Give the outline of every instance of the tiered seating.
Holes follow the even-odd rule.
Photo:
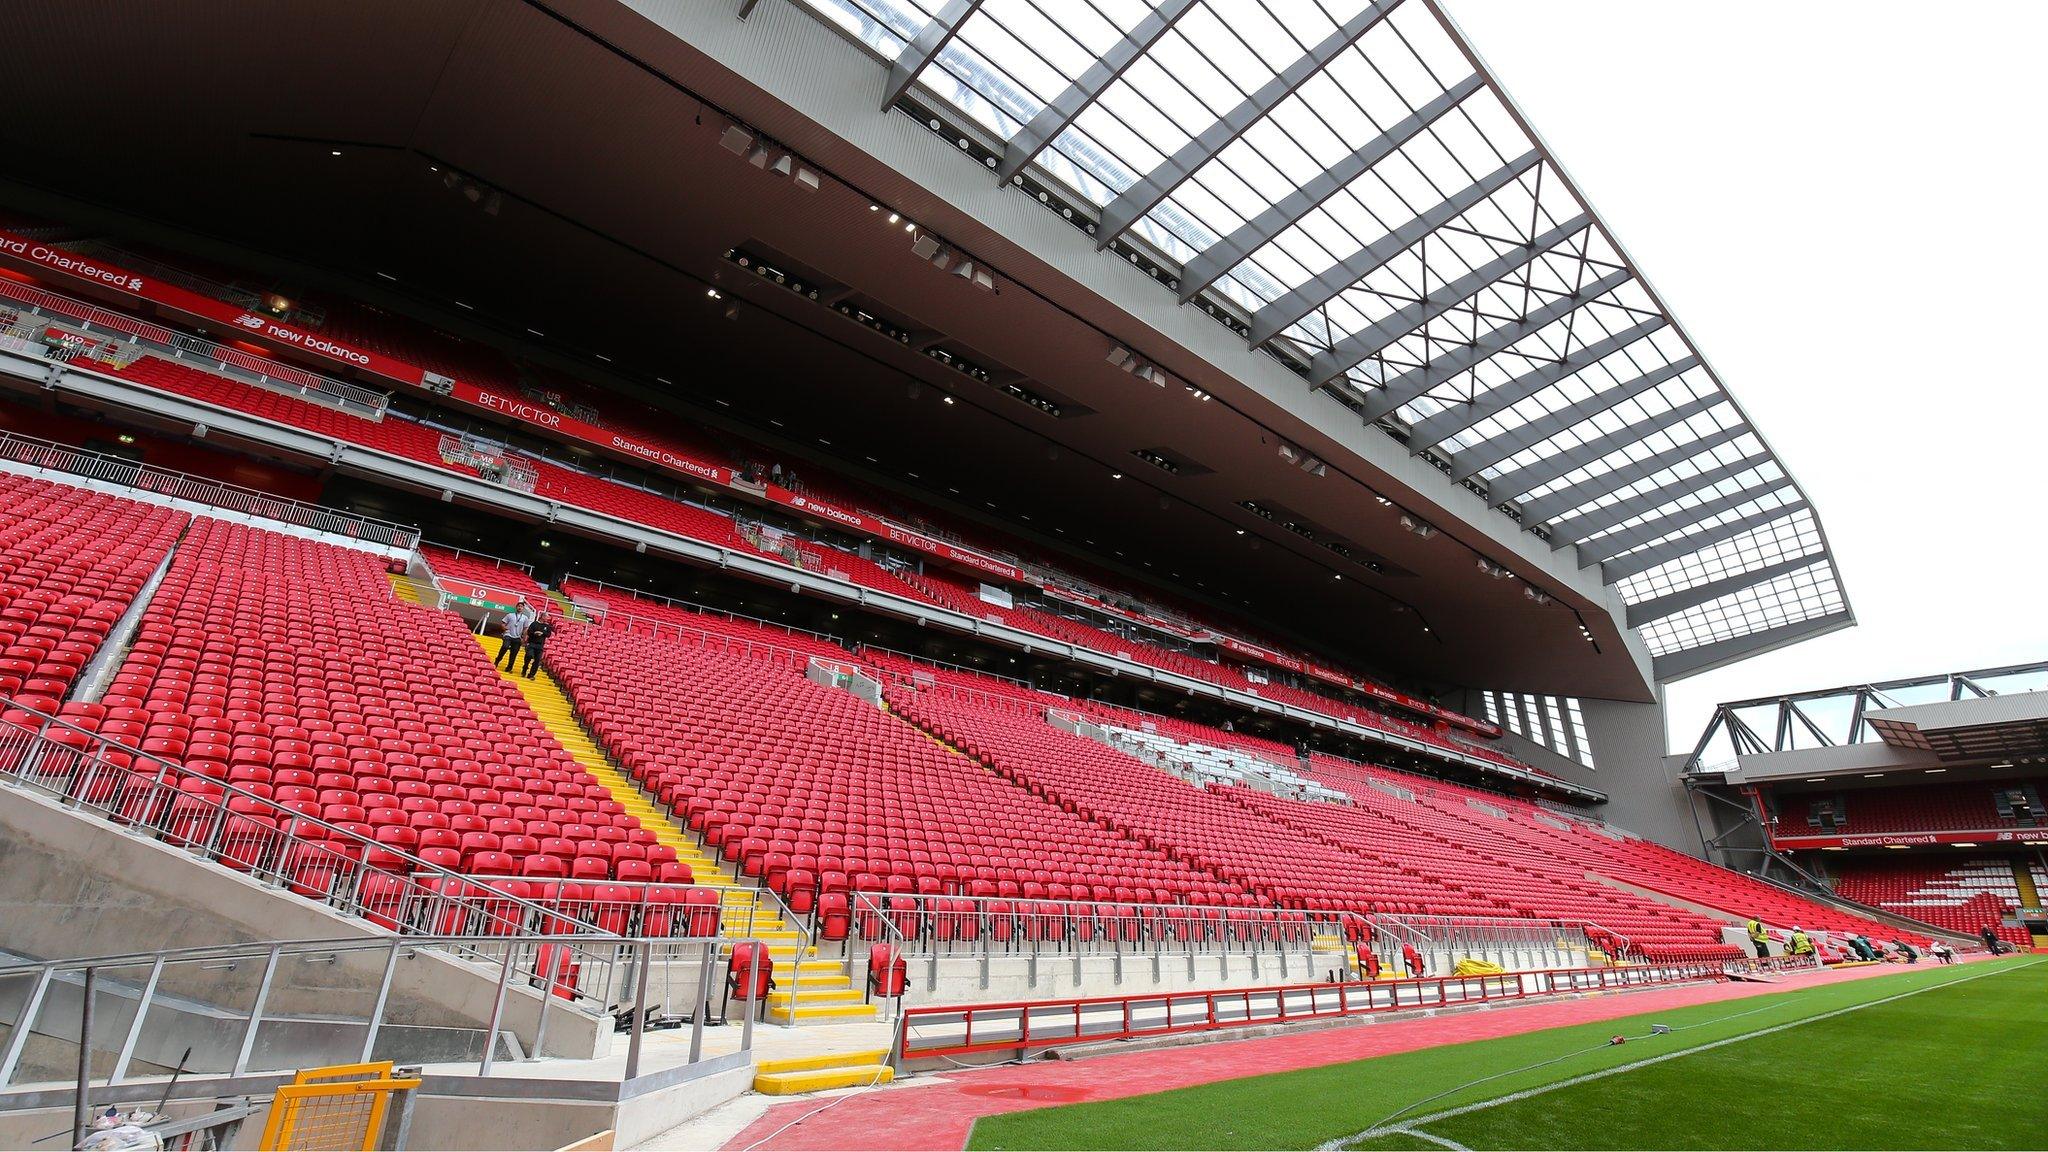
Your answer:
[[[554,614],[560,614],[560,605],[549,596],[545,588],[533,579],[529,571],[513,563],[426,544],[422,549],[422,553],[433,572],[440,577],[502,590],[524,596],[530,604]]]
[[[343,341],[514,395],[561,396],[559,407],[650,447],[730,467],[741,461],[772,459],[773,453],[744,443],[724,444],[676,423],[672,416],[557,376],[520,367],[499,352],[354,303],[336,301],[320,306],[322,330]],[[982,604],[972,596],[972,580],[931,571],[907,581],[859,557],[827,549],[826,566],[865,586],[901,592],[907,582],[919,598],[980,616],[996,615],[1019,628],[1100,651],[1124,653],[1130,659],[1204,681],[1404,733],[1448,751],[1463,752],[1512,766],[1527,768],[1497,749],[1450,738],[1430,725],[1392,719],[1377,709],[1335,698],[1314,684],[1299,688],[1276,682],[1254,685],[1237,666],[1181,652],[1145,635],[1126,636],[1029,605],[1005,610]],[[438,467],[439,432],[401,419],[355,421],[331,409],[215,377],[191,365],[146,356],[121,373],[138,382],[281,421]],[[729,518],[663,495],[542,462],[537,494],[726,547],[742,547]],[[931,524],[936,514],[837,477],[815,472],[806,467],[801,489],[852,508],[882,509],[908,522]],[[1148,607],[1150,600],[1130,600],[1153,618],[1198,622],[1196,611]],[[978,544],[999,556],[1018,551],[1003,541]],[[1252,634],[1239,620],[1223,624],[1224,631]],[[941,536],[959,533],[934,526]]]
[[[1779,832],[1792,837],[1821,833],[1851,835],[1927,831],[1951,831],[2022,828],[2023,824],[2001,813],[1994,797],[1998,787],[2034,787],[2039,792],[2048,782],[2037,779],[2022,779],[1995,783],[1984,781],[1954,784],[1915,785],[1849,792],[1840,808],[1841,822],[1834,828],[1811,829],[1806,823],[1804,796],[1786,795],[1782,801],[1795,809],[1784,814]]]
[[[1428,900],[1449,914],[1506,915],[1507,909],[1481,896],[1421,884],[1384,861],[1368,860],[1282,826],[1263,824],[1218,793],[1201,789],[1098,743],[1054,729],[1042,720],[1043,703],[1015,697],[969,696],[945,689],[921,692],[897,685],[888,692],[892,708],[994,769],[1066,809],[1108,825],[1284,906],[1316,910],[1418,909]]]
[[[204,518],[195,522],[142,619],[135,642],[105,698],[108,736],[141,737],[141,748],[179,766],[178,788],[199,803],[222,794],[222,782],[390,847],[367,858],[370,866],[403,871],[401,852],[445,868],[479,874],[601,879],[651,871],[663,849],[574,761],[494,670],[458,617],[396,600],[377,556],[254,528]],[[277,829],[277,814],[237,798],[232,803],[252,828]],[[300,840],[334,839],[340,853],[349,845],[317,824],[297,823],[289,829]],[[266,836],[245,838],[243,865],[271,850]],[[318,891],[318,877],[303,877],[303,886]]]
[[[183,512],[11,474],[0,474],[0,647],[0,695],[47,713],[54,713],[74,681],[164,558],[190,519]]]
[[[2017,945],[2031,946],[2031,936],[2023,926],[2002,924],[2007,913],[2021,904],[2013,864],[2003,859],[1973,859],[1957,864],[1916,855],[1897,857],[1831,860],[1837,894],[1945,929],[1975,935],[1986,926],[1994,926],[2000,938]]]
[[[1215,902],[1231,890],[1216,877],[1034,797],[851,694],[812,683],[797,669],[751,654],[685,646],[605,627],[569,627],[550,642],[550,665],[585,720],[619,762],[720,852],[805,911],[813,893],[832,895],[855,889],[1053,899],[1081,898]]]
[[[1324,801],[1345,800],[1344,794],[1299,774],[1287,764],[1196,741],[1184,741],[1140,729],[1113,727],[1108,730],[1116,743],[1139,757],[1203,784],[1244,785],[1298,798]]]
[[[438,451],[439,433],[418,424],[394,417],[378,421],[268,389],[233,380],[182,362],[146,355],[118,371],[102,365],[100,369],[143,385],[300,428],[434,466],[443,466]]]
[[[696,611],[664,601],[571,579],[564,582],[564,589],[574,601],[601,604],[605,610],[604,623],[608,629],[655,637],[688,648],[706,648],[738,655],[751,655],[763,661],[803,670],[811,657],[851,663],[852,653],[834,642],[804,631],[743,618]]]
[[[1670,960],[1714,959],[1739,953],[1721,941],[1721,924],[1663,903],[1647,900],[1586,878],[1584,870],[1566,867],[1511,835],[1499,836],[1489,820],[1469,811],[1459,814],[1369,790],[1354,807],[1293,801],[1245,789],[1231,789],[1231,798],[1267,819],[1312,833],[1341,849],[1370,856],[1457,891],[1483,893],[1514,916],[1587,924],[1627,942],[1648,958]]]

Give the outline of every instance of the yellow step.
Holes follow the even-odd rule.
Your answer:
[[[801,1008],[831,1004],[862,1003],[862,992],[849,986],[838,988],[814,987],[806,982],[797,990],[801,993],[798,1002]],[[786,1009],[791,1000],[791,992],[785,988],[770,992],[768,1000],[771,1010],[780,1007]]]
[[[850,1087],[863,1087],[888,1083],[893,1079],[893,1070],[885,1064],[857,1065],[811,1070],[768,1073],[758,1073],[753,1086],[757,1093],[773,1096],[794,1095]]]
[[[517,677],[500,668],[500,675],[518,689],[537,718],[584,769],[662,845],[675,850],[679,861],[689,866],[697,883],[746,888],[748,884],[733,867],[710,853],[653,804],[630,777],[591,739],[553,675],[543,667],[534,678]],[[794,955],[803,934],[780,918],[759,895],[731,892],[723,901],[725,936],[746,932],[767,941],[790,941],[782,945],[771,943],[770,954]],[[478,636],[479,644],[495,659],[502,650],[502,639]]]
[[[395,595],[399,600],[417,605],[424,605],[418,587],[410,577],[393,573],[387,573],[387,577],[393,589]]]
[[[769,1074],[853,1066],[869,1066],[885,1063],[889,1054],[887,1049],[877,1049],[760,1061],[755,1066],[758,1073]]]
[[[877,1006],[871,1003],[852,1002],[846,1003],[813,1004],[807,999],[795,1007],[795,1019],[799,1021],[832,1019],[839,1020],[873,1019],[877,1014]],[[772,999],[768,1005],[768,1016],[771,1021],[786,1023],[791,1021],[791,1012],[787,1004],[778,1005]]]

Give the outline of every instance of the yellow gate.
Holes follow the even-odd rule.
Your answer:
[[[420,1087],[419,1078],[393,1079],[393,1061],[311,1068],[298,1073],[291,1084],[277,1089],[259,1148],[265,1152],[375,1150],[393,1095]]]

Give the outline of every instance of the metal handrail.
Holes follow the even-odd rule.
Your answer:
[[[638,600],[650,601],[696,614],[712,616],[734,621],[740,621],[783,632],[793,636],[804,636],[838,645],[840,641],[831,635],[800,628],[780,622],[702,605],[686,600],[615,584],[599,579],[572,574],[563,581],[563,594],[573,596],[566,587],[571,583],[589,586],[597,589],[626,595]],[[608,602],[604,609],[608,613],[614,610]]]
[[[943,895],[899,892],[853,892],[848,899],[849,935],[864,941],[889,940],[906,948],[905,955],[924,957],[944,943],[947,955],[959,953],[952,945],[965,943],[974,955],[991,951],[991,945],[1038,945],[1041,952],[1057,953],[1100,944],[1105,950],[1154,951],[1208,951],[1199,945],[1214,945],[1223,950],[1254,951],[1260,945],[1311,945],[1317,936],[1344,937],[1347,916],[1365,922],[1365,917],[1269,907],[1172,904],[1109,900],[1053,900],[1040,897]]]
[[[702,1058],[702,1028],[711,1000],[715,962],[723,955],[730,962],[744,946],[756,964],[765,963],[766,943],[758,939],[668,939],[565,933],[494,940],[483,953],[470,938],[445,936],[312,938],[231,943],[120,954],[0,964],[0,980],[33,979],[0,1054],[0,1088],[10,1083],[58,976],[81,974],[89,991],[106,972],[134,971],[139,984],[107,1083],[110,1087],[125,1079],[153,1004],[166,993],[167,968],[177,997],[232,1020],[244,1014],[227,1004],[209,1002],[190,988],[191,972],[233,972],[244,963],[261,962],[235,1057],[220,1056],[215,1071],[237,1076],[248,1073],[276,974],[287,959],[337,965],[345,955],[383,963],[370,1010],[361,1018],[324,1009],[315,1016],[293,1013],[294,1024],[362,1028],[361,1059],[370,1060],[389,1011],[400,959],[423,947],[453,952],[496,968],[496,993],[488,1012],[479,1075],[490,1074],[514,976],[539,998],[525,1058],[542,1055],[550,1009],[559,1000],[590,1003],[594,1015],[613,1010],[630,995],[629,1045],[624,1079],[636,1078],[649,1007],[650,970],[659,965],[667,972],[680,964],[696,968],[697,995],[692,1017],[691,1063]],[[740,1050],[752,1048],[753,1012],[748,1011]],[[91,1017],[91,999],[84,1001],[81,1022]],[[223,992],[240,982],[216,978]],[[112,994],[126,1000],[131,990],[123,987]]]
[[[422,539],[421,546],[452,554],[489,562],[495,566],[512,568],[532,575],[533,565],[493,555],[476,550]]]
[[[471,879],[365,835],[247,791],[226,780],[208,780],[217,797],[179,788],[178,782],[192,774],[176,764],[9,699],[0,700],[0,784],[29,787],[66,805],[216,860],[307,896],[321,896],[342,911],[396,931],[391,911],[414,892],[434,893],[417,879],[424,875],[443,885],[462,885]],[[504,899],[537,922],[600,932],[597,927],[527,899],[507,894]],[[513,935],[517,923],[498,917],[477,935]],[[374,867],[365,862],[371,852],[406,871]],[[297,829],[318,829],[324,834],[316,839],[300,835]],[[322,842],[338,841],[354,851],[337,851]],[[324,869],[334,870],[330,876],[308,879]],[[250,816],[271,820],[268,829]]]
[[[601,901],[566,889],[578,885],[631,889],[643,895],[672,890],[678,898],[671,912],[683,910],[688,890],[716,892],[722,907],[741,898],[748,902],[747,935],[766,923],[793,923],[788,906],[771,890],[721,885],[678,885],[647,881],[468,874],[435,865],[404,850],[222,781],[209,782],[222,791],[216,803],[176,785],[183,771],[168,761],[113,742],[66,721],[0,699],[0,783],[23,784],[133,829],[146,829],[176,846],[194,850],[304,895],[318,895],[341,911],[407,936],[432,934],[473,940],[581,931],[610,936],[627,935],[615,900]],[[325,869],[337,871],[316,890],[302,876]],[[683,937],[697,934],[672,920],[664,936]],[[643,899],[629,905],[661,911],[665,903]],[[34,734],[19,721],[25,715],[41,722]],[[266,829],[248,816],[268,817],[277,826]],[[313,827],[326,834],[316,839],[298,833]],[[352,846],[347,852],[325,846],[336,841]],[[644,915],[629,922],[643,928],[650,922]],[[368,863],[373,852],[382,868]]]
[[[659,640],[664,632],[672,633],[677,641],[697,640],[699,648],[716,647],[720,652],[749,656],[763,654],[790,661],[798,667],[806,665],[813,654],[766,642],[738,638],[669,621],[653,619],[607,606],[601,622],[590,625],[601,630],[637,637],[644,635]]]
[[[1726,978],[1718,963],[1684,962],[1629,968],[1542,970],[1482,976],[1445,976],[1390,980],[1352,981],[954,1006],[922,1006],[905,1009],[895,1059],[910,1060],[1039,1048],[1389,1012]]]
[[[342,405],[368,411],[375,419],[388,410],[390,394],[340,381],[324,375],[109,310],[43,288],[0,279],[0,296],[35,309],[59,313],[87,326],[97,326],[157,345],[176,356],[189,351],[265,378],[291,384],[304,391],[321,393]]]
[[[108,482],[353,539],[380,546],[410,551],[418,543],[419,529],[272,495],[235,485],[6,431],[0,431],[0,458],[36,468]]]

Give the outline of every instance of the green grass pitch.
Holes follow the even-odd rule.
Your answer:
[[[1645,1149],[2048,1148],[2048,1107],[2041,1088],[2048,1064],[2048,958],[2024,957],[1953,967],[1924,966],[1881,977],[1122,1099],[983,1117],[968,1144],[973,1149],[1154,1148],[1318,1148],[1340,1141],[1359,1149],[1641,1148]],[[1196,1049],[1160,1052],[1159,1059],[1200,1059]],[[1671,1025],[1670,1035],[1650,1036],[1651,1024]],[[1605,1045],[1617,1032],[1631,1038],[1624,1046]]]

